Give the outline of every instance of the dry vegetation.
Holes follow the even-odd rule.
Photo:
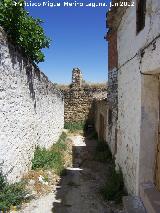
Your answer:
[[[60,178],[60,176],[65,174],[65,170],[68,166],[72,166],[72,145],[71,141],[67,138],[67,134],[63,132],[57,143],[52,146],[49,150],[43,149],[38,148],[35,153],[35,157],[32,161],[32,169],[24,178],[25,181],[27,181],[27,189],[30,190],[32,195],[36,197],[40,195],[45,194],[52,191],[54,186],[59,182]]]
[[[107,86],[107,82],[97,83],[95,83],[83,81],[82,86],[82,88],[86,89],[84,88],[99,89],[105,89]],[[64,91],[69,90],[71,88],[71,84],[66,85],[68,84],[56,84],[55,86],[56,88],[61,90]]]
[[[50,149],[41,148],[37,147],[34,155],[34,159],[32,161],[32,170],[27,174],[23,177],[22,181],[18,183],[12,184],[7,183],[6,177],[2,175],[2,171],[0,171],[0,212],[3,212],[11,210],[16,210],[21,207],[22,203],[30,200],[33,198],[37,198],[42,195],[47,194],[52,191],[57,184],[60,180],[60,176],[65,174],[65,168],[72,166],[72,142],[67,138],[67,134],[63,132],[59,139],[57,143],[53,145]]]

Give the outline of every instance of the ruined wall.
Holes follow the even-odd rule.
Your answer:
[[[81,88],[82,87],[82,83],[83,79],[82,74],[79,68],[74,68],[72,71],[72,86],[71,84],[72,88],[74,87],[75,88]]]
[[[107,98],[105,99],[99,100],[95,100],[95,116],[94,120],[95,126],[94,124],[95,128],[95,129],[98,135],[99,140],[107,141],[108,139],[108,107]],[[102,122],[103,124],[100,123]],[[104,129],[103,127],[104,124]]]
[[[31,166],[31,160],[33,156],[36,145],[47,148],[56,142],[60,134],[61,134],[64,122],[64,104],[61,92],[55,89],[53,85],[43,73],[39,69],[23,56],[22,51],[8,42],[6,35],[0,27],[0,102],[0,161],[4,174],[6,174],[9,182],[13,182],[20,179],[23,175]]]
[[[92,124],[94,123],[94,119],[95,105],[93,100],[94,98],[95,97],[103,92],[106,93],[106,86],[105,84],[102,88],[101,85],[99,88],[95,87],[88,87],[74,88],[63,90],[65,105],[65,122],[86,122],[86,121]]]
[[[103,96],[107,97],[107,84],[100,83],[94,84],[87,84],[83,79],[81,70],[78,68],[73,68],[72,73],[72,82],[70,85],[62,86],[59,87],[63,93],[64,95],[64,105],[65,113],[64,111],[65,122],[83,122],[89,124],[94,124],[94,115],[95,109],[94,98]]]
[[[148,0],[146,8],[145,27],[139,34],[136,34],[136,7],[128,7],[123,17],[120,25],[118,29],[118,67],[120,68],[118,72],[118,139],[116,160],[116,164],[120,166],[123,172],[125,180],[125,184],[130,194],[139,194],[140,186],[141,183],[150,181],[154,183],[154,171],[155,153],[157,140],[158,126],[158,82],[156,74],[160,74],[160,63],[159,59],[160,45],[159,25],[160,19],[160,2],[157,0]]]

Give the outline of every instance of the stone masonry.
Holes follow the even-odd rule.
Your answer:
[[[1,27],[0,30],[0,161],[3,172],[6,175],[9,182],[14,182],[19,180],[31,167],[31,161],[33,157],[35,148],[37,146],[49,148],[52,144],[56,142],[63,129],[64,121],[64,105],[63,96],[60,91],[54,88],[54,86],[43,73],[39,70],[37,66],[24,56],[22,50],[16,47],[9,42],[5,33]]]
[[[106,96],[107,85],[105,84],[88,84],[84,83],[82,76],[82,74],[79,68],[74,68],[72,72],[72,83],[71,85],[61,89],[64,95],[65,107],[65,122],[86,122],[90,124],[94,124],[94,116],[95,108],[94,101],[93,101],[95,97],[100,95],[105,92]]]

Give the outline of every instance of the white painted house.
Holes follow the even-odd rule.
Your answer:
[[[117,131],[116,150],[115,155],[117,167],[121,168],[124,175],[125,185],[129,193],[133,195],[140,195],[145,204],[148,205],[149,213],[154,212],[160,212],[160,139],[160,58],[160,0],[136,0],[134,1],[127,1],[129,5],[134,4],[134,6],[122,7],[117,7],[113,6],[107,17],[108,21],[108,25],[110,29],[108,33],[109,47],[111,49],[116,42],[116,50],[111,54],[117,54],[117,64],[116,68],[118,77],[118,108]],[[152,199],[149,198],[152,191],[159,199],[158,204],[155,203],[153,208]],[[116,34],[116,38],[113,43],[111,37]],[[109,73],[109,77],[112,71],[110,68]],[[155,211],[151,211],[154,209],[159,209]],[[111,59],[108,63],[112,63]]]

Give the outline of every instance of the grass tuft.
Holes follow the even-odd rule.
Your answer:
[[[9,184],[6,179],[6,178],[2,173],[2,171],[0,171],[0,212],[3,211],[1,212],[9,211],[12,207],[19,206],[23,203],[22,202],[27,200],[26,195],[27,195],[27,191],[25,189],[25,184],[24,182],[20,182],[12,184]]]
[[[56,174],[60,175],[63,172],[64,168],[64,157],[63,155],[67,148],[65,141],[67,137],[66,133],[63,132],[58,141],[55,145],[54,143],[53,146],[49,149],[37,147],[36,151],[35,149],[34,157],[32,161],[32,168],[33,170],[40,169],[52,169],[54,170]]]
[[[122,203],[122,197],[128,194],[126,192],[124,188],[124,186],[123,175],[121,171],[115,171],[115,167],[112,167],[110,174],[110,175],[107,180],[105,185],[101,191],[102,194],[105,200],[111,201],[115,201],[118,204]]]
[[[115,168],[115,163],[113,158],[109,147],[107,143],[102,141],[98,141],[97,144],[95,156],[95,160],[105,163],[107,163],[109,168],[109,174],[107,178],[106,182],[102,190],[101,189],[101,193],[104,199],[110,201],[114,201],[118,204],[120,204],[122,201],[122,197],[126,195],[127,194],[125,191],[124,186],[123,175],[121,171],[116,171]]]
[[[67,129],[72,133],[75,133],[73,132],[84,130],[85,126],[85,124],[82,120],[81,122],[67,122],[64,124],[64,128]]]

